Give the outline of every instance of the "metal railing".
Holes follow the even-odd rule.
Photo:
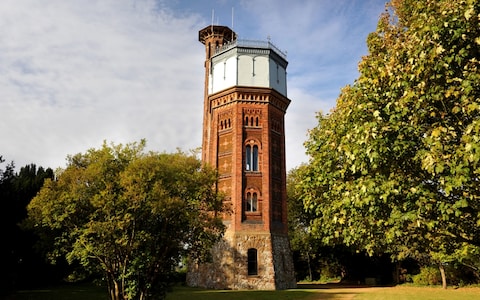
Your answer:
[[[256,40],[252,40],[238,39],[229,43],[217,48],[214,53],[217,54],[225,51],[237,46],[240,47],[261,48],[259,49],[271,49],[276,52],[279,56],[286,60],[287,56],[286,52],[282,51],[268,40],[269,41]]]

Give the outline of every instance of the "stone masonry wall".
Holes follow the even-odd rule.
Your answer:
[[[187,285],[192,286],[216,289],[251,289],[268,290],[292,288],[296,287],[296,283],[294,275],[293,262],[289,245],[288,237],[256,232],[250,233],[243,233],[229,234],[227,230],[225,238],[212,249],[213,259],[211,263],[197,264],[193,264],[189,265],[189,271],[187,274]],[[258,261],[258,275],[248,275],[247,256],[247,251],[251,248],[257,249]]]
[[[287,289],[296,288],[296,282],[295,273],[292,254],[289,241],[288,236],[284,235],[278,235],[272,234],[272,243],[274,262],[274,267],[276,276],[275,281],[276,289]]]

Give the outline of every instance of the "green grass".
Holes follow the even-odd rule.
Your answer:
[[[313,285],[301,284],[297,289],[282,291],[219,291],[198,289],[183,287],[176,287],[173,292],[168,294],[167,300],[240,300],[251,300],[255,299],[270,300],[302,299],[309,300],[333,299],[358,300],[381,300],[385,299],[394,300],[460,300],[480,299],[480,288],[476,287],[471,288],[467,287],[457,289],[451,288],[444,290],[439,287],[416,287],[408,286],[386,287],[345,287],[333,285]]]
[[[383,288],[374,288],[364,293],[358,295],[353,299],[364,300],[379,300],[383,299],[402,300],[408,300],[412,299],[419,300],[461,300],[480,299],[480,288],[476,287],[465,287],[456,289],[451,287],[445,290],[440,287],[423,287],[401,286],[395,286],[397,287]]]
[[[364,287],[345,287],[336,285],[316,284],[300,284],[297,289],[281,291],[255,291],[209,290],[179,286],[174,288],[167,296],[167,300],[265,300],[333,300],[337,299],[348,300],[381,300],[385,299],[392,300],[461,300],[480,299],[480,287],[465,287],[457,289],[451,288],[444,290],[439,287],[420,287],[408,286],[386,287],[376,287],[372,288]],[[7,299],[12,300],[109,300],[105,289],[91,285],[86,284],[76,285],[68,285],[47,289],[23,291],[19,291]]]
[[[382,300],[386,299],[393,300],[460,300],[480,299],[480,288],[461,288],[457,289],[451,288],[444,290],[439,287],[414,287],[408,286],[386,287],[344,287],[333,285],[305,285],[301,284],[297,289],[282,291],[218,291],[188,288],[186,287],[177,287],[167,296],[167,300],[251,300],[255,299],[268,300],[281,300],[294,299],[317,300],[325,299],[364,300]]]
[[[310,290],[297,290],[271,291],[229,290],[210,290],[182,287],[175,287],[172,293],[167,294],[167,300],[241,300],[273,300],[302,299],[309,300],[318,299],[316,291]]]

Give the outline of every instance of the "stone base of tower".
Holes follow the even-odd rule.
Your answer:
[[[187,285],[195,287],[200,287],[214,289],[254,289],[265,290],[288,289],[296,287],[296,282],[292,256],[288,236],[269,233],[251,232],[253,233],[231,233],[227,231],[224,237],[220,242],[216,244],[212,250],[212,262],[199,264],[189,264],[187,276]],[[248,274],[255,273],[252,269],[255,265],[250,256],[250,263],[248,255],[249,250],[256,252],[256,274]]]

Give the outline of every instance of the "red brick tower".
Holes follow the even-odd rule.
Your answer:
[[[268,41],[253,41],[237,40],[236,35],[230,28],[223,26],[209,26],[199,31],[199,40],[206,46],[204,116],[203,125],[202,158],[204,162],[218,169],[219,175],[218,189],[226,195],[225,204],[230,208],[230,212],[225,214],[223,220],[227,228],[224,238],[213,250],[213,263],[190,266],[187,281],[189,285],[221,289],[281,289],[292,288],[296,286],[292,259],[287,230],[285,150],[284,115],[290,102],[286,94],[286,56]]]

